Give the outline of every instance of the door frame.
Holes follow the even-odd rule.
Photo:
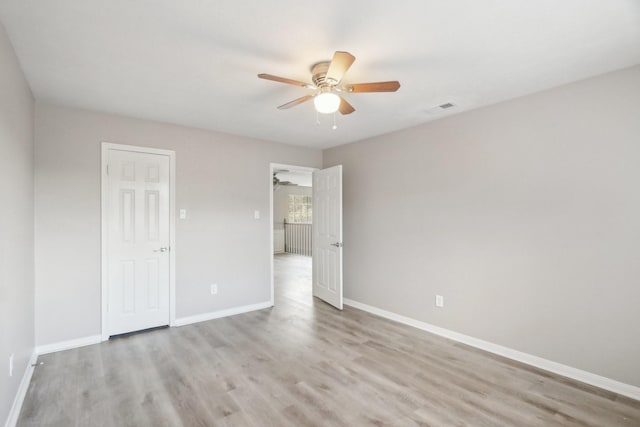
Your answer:
[[[312,172],[320,169],[320,168],[277,163],[270,163],[268,183],[269,181],[269,231],[269,248],[270,270],[270,305],[274,307],[275,301],[274,292],[274,252],[273,254],[274,246],[273,235],[274,213],[274,202],[273,179],[273,173],[275,169],[286,169],[294,171],[300,171],[312,173]]]
[[[106,218],[108,214],[107,208],[108,180],[107,170],[108,150],[112,149],[133,152],[164,155],[169,156],[169,249],[169,326],[175,326],[176,313],[175,306],[175,264],[176,257],[175,232],[175,151],[155,148],[128,145],[106,142],[101,142],[101,149],[101,331],[102,341],[109,340],[109,334],[107,329],[108,321],[107,307],[108,299],[108,288],[107,273],[108,269],[107,242],[108,231]]]

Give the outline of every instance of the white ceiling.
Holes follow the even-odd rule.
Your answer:
[[[252,0],[0,0],[0,19],[8,32],[36,98],[45,101],[231,133],[267,140],[319,148],[333,146],[416,125],[433,119],[640,63],[640,0],[483,0],[349,1],[327,0],[320,2],[293,0],[264,1]],[[403,85],[397,93],[346,94],[357,111],[349,116],[338,116],[338,130],[331,130],[332,116],[322,116],[318,126],[312,102],[282,112],[275,107],[309,92],[305,89],[258,79],[255,74],[263,72],[310,82],[309,67],[316,62],[330,59],[335,50],[349,50],[357,59],[344,80],[349,83],[398,79]],[[431,107],[450,101],[458,106],[442,113]]]
[[[299,186],[306,187],[312,187],[312,171],[296,170],[291,168],[285,169],[276,168],[277,178],[281,181],[288,181]]]

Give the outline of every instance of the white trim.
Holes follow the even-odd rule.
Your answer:
[[[106,201],[108,180],[107,169],[108,149],[163,155],[169,156],[170,166],[169,174],[170,178],[169,223],[170,230],[169,235],[169,268],[170,272],[169,283],[169,312],[169,325],[174,327],[176,319],[175,300],[176,258],[175,229],[175,199],[176,180],[175,163],[176,153],[172,150],[161,149],[102,142],[101,147],[101,297],[102,301],[101,306],[101,338],[104,342],[109,339],[107,312],[107,237],[108,231],[104,219],[107,214],[106,210],[107,206]]]
[[[102,339],[102,335],[93,335],[80,338],[38,346],[36,347],[35,352],[38,355],[42,355],[55,352],[78,348],[90,345],[97,344],[103,341]]]
[[[318,168],[276,163],[270,163],[268,182],[269,200],[269,216],[270,222],[269,226],[270,230],[269,245],[270,273],[270,298],[271,306],[275,305],[274,292],[274,246],[273,237],[274,215],[274,202],[273,179],[273,173],[275,169],[288,169],[294,171],[312,172],[319,169]]]
[[[170,225],[169,239],[170,251],[169,255],[170,281],[170,296],[169,294],[170,301],[169,305],[170,313],[169,326],[175,326],[176,310],[176,233],[176,161],[176,155],[175,151],[169,151],[170,167],[169,173],[170,175],[169,227]]]
[[[222,310],[190,316],[175,319],[175,326],[183,326],[196,323],[231,316],[264,309],[272,307],[273,304],[270,300],[265,302]]]
[[[640,387],[638,387],[565,365],[536,356],[459,333],[424,322],[345,298],[344,304],[370,313],[456,341],[517,361],[563,376],[635,399],[640,401]]]
[[[215,319],[249,312],[268,308],[272,307],[271,301],[243,306],[207,313],[175,319],[172,326],[182,326],[194,323]],[[40,355],[77,348],[100,343],[104,341],[101,334],[70,340],[35,347],[34,355]]]
[[[5,427],[14,427],[17,423],[20,413],[34,370],[34,366],[37,360],[37,353],[34,351],[31,356],[21,381],[5,423]]]

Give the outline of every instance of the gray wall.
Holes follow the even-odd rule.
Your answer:
[[[288,218],[288,196],[291,194],[312,196],[312,187],[292,186],[279,186],[274,192],[274,223],[282,223],[284,218]]]
[[[344,297],[640,387],[640,116],[640,67],[636,67],[465,113],[411,129],[324,151],[324,167],[344,164]],[[434,308],[434,294],[444,295],[445,308]]]
[[[188,219],[176,221],[176,241],[177,251],[176,304],[177,318],[268,301],[270,297],[270,234],[272,230],[268,213],[271,188],[270,162],[320,167],[321,151],[272,143],[218,133],[88,111],[38,103],[36,107],[36,172],[35,176],[36,288],[36,343],[42,345],[100,333],[100,145],[102,141],[176,150],[176,181],[177,209],[188,209]],[[213,297],[209,292],[209,284],[218,282],[219,292]],[[253,220],[255,209],[262,211],[261,220]]]
[[[34,348],[33,212],[33,137],[34,103],[30,90],[3,26],[0,23],[0,424],[4,424]],[[12,377],[8,376],[8,359],[14,353],[14,372]]]

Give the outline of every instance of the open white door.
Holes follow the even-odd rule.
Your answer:
[[[313,172],[313,295],[323,300],[339,309],[343,309],[342,245],[342,165]]]
[[[103,316],[107,323],[102,335],[110,336],[170,324],[170,159],[168,155],[129,151],[125,149],[107,149],[107,160],[104,217],[105,236],[107,316]]]

